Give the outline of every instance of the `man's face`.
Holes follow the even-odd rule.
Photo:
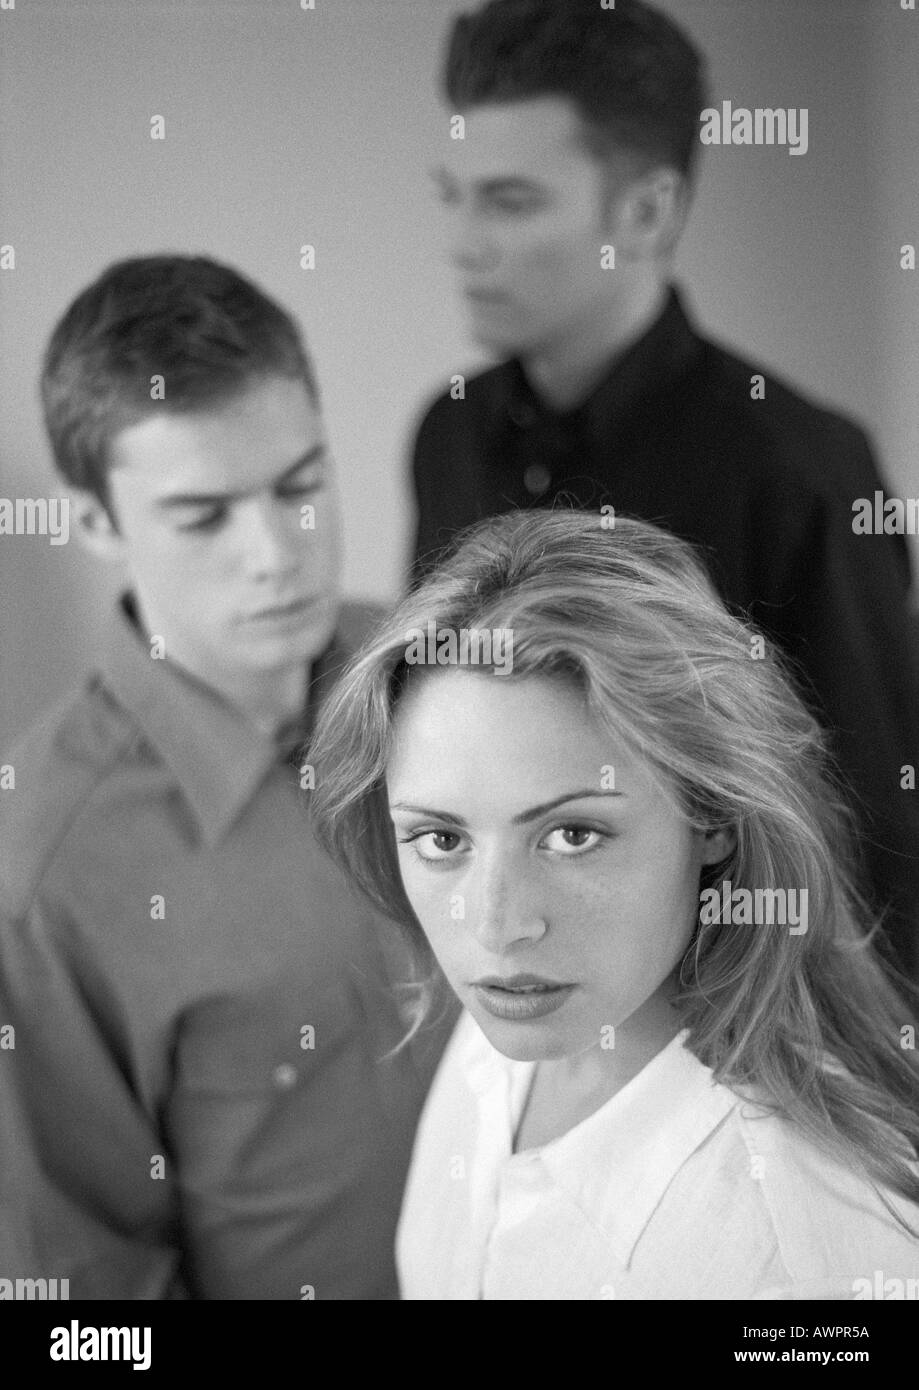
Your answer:
[[[119,531],[118,550],[129,571],[147,632],[164,637],[166,654],[217,686],[248,674],[284,671],[315,657],[331,638],[337,617],[340,558],[340,523],[331,461],[327,453],[320,415],[302,381],[272,377],[255,382],[227,403],[195,413],[153,414],[116,435],[111,447],[110,496]]]
[[[603,213],[607,197],[601,165],[579,144],[577,112],[572,103],[563,97],[549,97],[475,108],[465,114],[465,139],[450,142],[449,160],[436,174],[443,201],[451,213],[451,256],[477,341],[500,353],[536,351],[571,333],[616,294],[615,272],[601,268],[601,247],[609,241]]]

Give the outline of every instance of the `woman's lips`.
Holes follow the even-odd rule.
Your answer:
[[[505,979],[498,977],[486,977],[473,983],[472,987],[480,1004],[491,1015],[501,1019],[524,1021],[551,1014],[563,1005],[578,986],[571,984],[564,984],[531,976],[516,976]]]

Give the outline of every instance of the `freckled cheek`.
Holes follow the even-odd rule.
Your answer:
[[[554,951],[559,951],[585,974],[602,973],[610,957],[618,954],[616,943],[621,924],[630,919],[628,892],[613,880],[584,876],[553,884],[543,895],[543,915],[549,929],[548,935]]]
[[[459,889],[449,884],[445,875],[439,884],[433,872],[429,873],[410,863],[407,856],[400,854],[400,866],[403,885],[410,904],[436,956],[447,973],[451,974],[451,964],[462,962],[469,935],[469,916],[466,910],[466,900]]]
[[[692,932],[694,917],[694,903],[688,882],[680,874],[672,879],[644,869],[620,885],[617,892],[610,896],[604,943],[595,935],[599,955],[604,955],[619,970],[626,966],[630,977],[645,979],[656,986],[682,956]]]
[[[429,943],[436,959],[448,982],[459,991],[478,973],[471,940],[462,923],[455,923],[453,931],[443,930],[428,934]]]
[[[674,914],[680,902],[685,909],[685,898],[671,891],[666,881],[662,881],[661,860],[643,853],[636,864],[623,848],[617,851],[615,861],[598,862],[588,870],[586,863],[560,876],[552,886],[553,922],[556,929],[576,932],[578,939],[593,951],[621,951],[629,948],[632,942],[643,943],[670,935],[675,927]]]
[[[450,920],[451,891],[444,882],[440,887],[436,882],[432,883],[433,874],[429,874],[410,861],[408,854],[399,853],[401,876],[406,895],[421,926],[432,939],[446,930]]]

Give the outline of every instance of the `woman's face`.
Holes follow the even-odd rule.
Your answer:
[[[698,913],[700,867],[725,857],[725,836],[696,832],[651,777],[649,767],[592,718],[579,691],[562,680],[536,676],[499,678],[488,672],[449,668],[422,675],[398,703],[387,786],[405,892],[450,983],[496,1049],[519,1060],[559,1059],[606,1044],[642,1005],[669,993],[669,980],[690,939]]]

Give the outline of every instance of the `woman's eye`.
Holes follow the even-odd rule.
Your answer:
[[[570,855],[586,852],[596,847],[603,837],[601,832],[585,826],[575,824],[555,828],[545,837],[544,844],[555,852]]]
[[[412,844],[419,857],[430,862],[436,862],[454,855],[462,840],[458,833],[446,831],[430,831],[402,837],[399,842],[403,844]]]

